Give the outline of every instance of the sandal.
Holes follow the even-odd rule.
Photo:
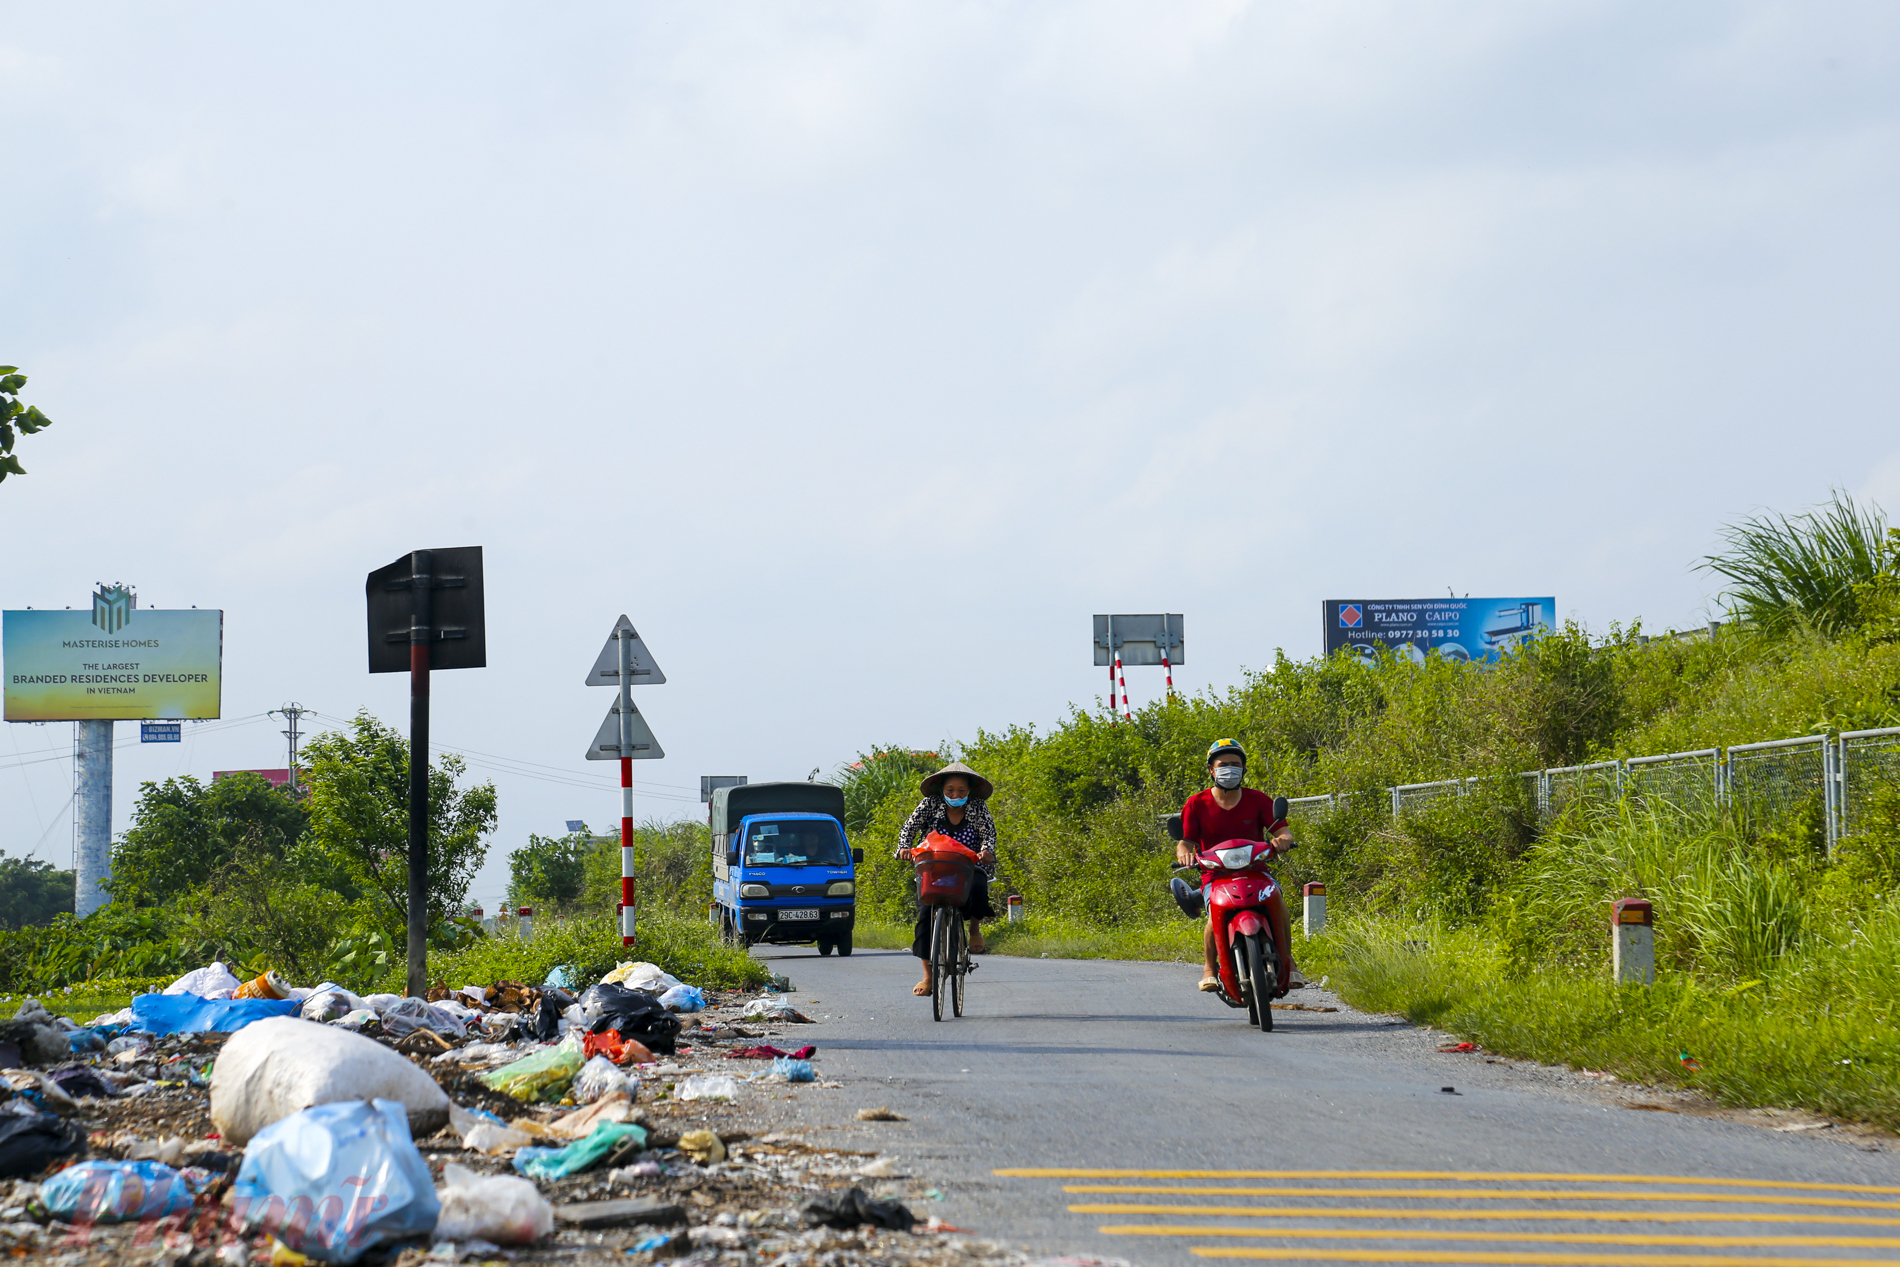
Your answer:
[[[1221,987],[1217,976],[1210,974],[1203,977],[1199,984],[1199,990],[1203,992],[1217,992]]]
[[[987,946],[980,934],[970,941],[968,949],[971,954],[987,954]]]
[[[913,995],[920,997],[928,996],[931,990],[931,985],[927,982],[921,982],[913,987]]]

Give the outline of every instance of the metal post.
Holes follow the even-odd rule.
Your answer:
[[[1110,700],[1111,721],[1119,722],[1120,710],[1117,695],[1117,658],[1113,623],[1114,619],[1112,614],[1107,617],[1107,643],[1109,676],[1111,689]]]
[[[84,720],[76,723],[78,740],[76,750],[76,822],[77,828],[75,914],[83,918],[111,901],[102,884],[110,878],[114,722],[110,720]]]
[[[1845,741],[1823,736],[1824,815],[1826,853],[1831,857],[1841,836],[1841,816],[1843,797],[1841,768]]]
[[[285,717],[290,728],[282,732],[288,740],[288,758],[287,785],[289,793],[294,796],[298,790],[297,767],[298,742],[300,735],[299,722],[302,715],[308,711],[299,704],[292,702],[273,712]]]
[[[619,760],[622,792],[621,851],[622,873],[619,914],[624,947],[635,944],[636,906],[635,854],[632,827],[633,796],[631,772],[632,754],[631,645],[632,633],[631,629],[616,629],[616,638],[619,682]]]
[[[432,553],[425,550],[412,552],[410,581],[412,610],[410,637],[411,677],[407,923],[407,995],[419,998],[427,994],[427,947],[428,813],[430,652],[432,637]]]

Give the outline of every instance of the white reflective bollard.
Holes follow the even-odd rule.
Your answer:
[[[1309,937],[1314,936],[1323,931],[1326,919],[1326,890],[1323,882],[1310,882],[1303,887],[1303,922],[1304,934]]]
[[[1655,977],[1653,907],[1649,900],[1638,898],[1624,898],[1613,903],[1613,973],[1616,984],[1654,985]]]
[[[532,917],[533,913],[530,907],[523,906],[518,909],[518,938],[524,942],[532,940]]]
[[[1021,922],[1024,918],[1025,910],[1023,899],[1020,894],[1009,894],[1006,899],[1006,916],[1007,922],[1012,924]]]

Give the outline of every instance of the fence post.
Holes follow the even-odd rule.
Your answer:
[[[1640,898],[1624,898],[1614,902],[1612,908],[1613,976],[1617,984],[1653,985],[1655,978],[1653,919],[1653,906],[1648,900]]]
[[[1305,936],[1312,937],[1324,930],[1326,917],[1326,892],[1324,882],[1309,882],[1303,886],[1303,927]]]
[[[1391,811],[1392,815],[1395,820],[1399,817],[1401,804],[1401,795],[1399,787],[1395,785],[1390,789],[1391,795]]]
[[[1843,767],[1846,741],[1823,736],[1823,759],[1825,840],[1827,853],[1831,857],[1842,835],[1843,789]]]

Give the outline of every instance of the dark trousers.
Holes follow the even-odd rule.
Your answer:
[[[996,917],[988,899],[989,879],[980,869],[973,874],[969,897],[959,912],[964,919],[987,919]],[[929,947],[932,918],[936,907],[920,904],[911,949],[914,957],[927,960],[930,953]]]

